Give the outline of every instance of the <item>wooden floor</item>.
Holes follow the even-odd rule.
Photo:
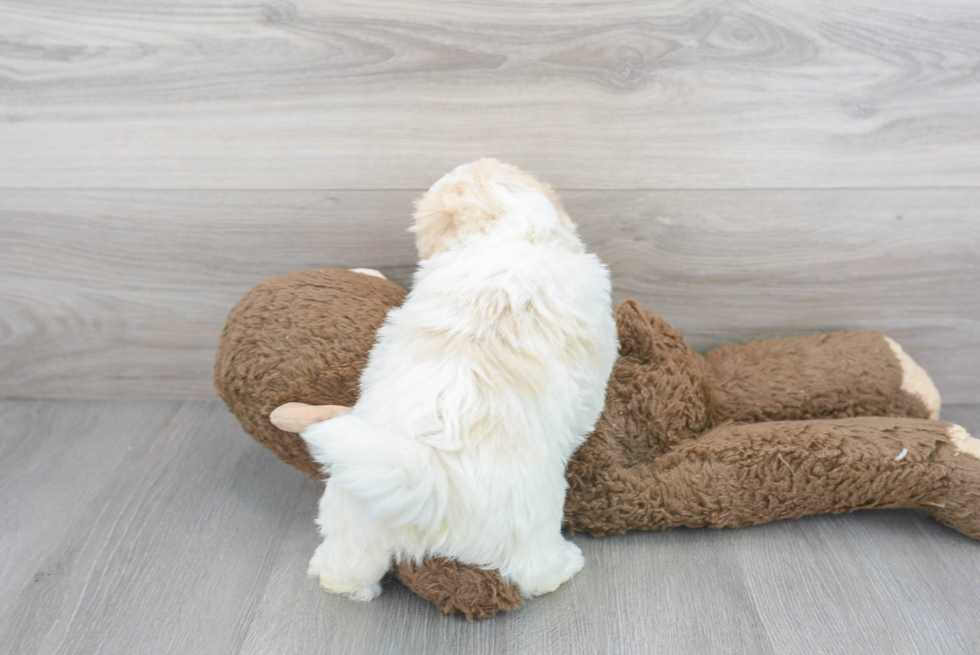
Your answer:
[[[749,653],[980,653],[980,545],[914,511],[896,510],[816,517],[739,530],[681,530],[601,538],[575,537],[588,558],[585,570],[555,593],[532,601],[519,610],[477,625],[442,615],[393,581],[380,598],[365,605],[327,594],[304,571],[318,540],[313,522],[319,486],[294,472],[245,436],[220,402],[0,400],[0,643],[3,651],[20,655],[211,653],[297,654],[530,653]],[[980,406],[952,406],[943,416],[980,433]]]

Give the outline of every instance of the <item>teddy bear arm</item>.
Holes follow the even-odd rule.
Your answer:
[[[726,345],[704,355],[705,382],[715,425],[726,421],[749,422],[866,416],[887,416],[938,419],[940,403],[939,395],[929,377],[896,343],[879,332],[863,331],[843,331],[838,333],[765,340]]]
[[[570,528],[598,535],[636,530],[660,530],[678,527],[738,527],[822,513],[835,513],[867,508],[903,507],[924,509],[965,535],[980,539],[980,442],[957,425],[921,419],[867,417],[721,425],[646,464],[585,472],[586,484],[571,468],[565,516]]]
[[[444,614],[463,614],[467,621],[483,620],[504,611],[516,609],[522,604],[523,598],[520,588],[516,585],[506,582],[497,570],[487,570],[439,557],[430,557],[419,563],[408,561],[396,564],[393,570],[394,576],[409,589],[424,599],[433,603]]]

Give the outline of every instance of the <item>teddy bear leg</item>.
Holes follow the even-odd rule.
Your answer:
[[[384,532],[379,526],[362,518],[358,509],[343,490],[328,483],[320,504],[320,511],[317,521],[324,539],[315,552],[309,564],[308,574],[319,579],[320,584],[329,592],[347,595],[354,600],[369,601],[381,594],[381,580],[389,568],[393,554],[387,547]]]
[[[949,491],[941,501],[926,503],[926,510],[942,522],[954,529],[975,539],[980,539],[980,440],[970,435],[962,426],[950,424],[946,430],[952,447],[952,453],[948,450],[944,453],[946,462],[951,469]]]
[[[725,421],[752,422],[869,416],[884,416],[938,419],[941,403],[939,394],[927,373],[908,356],[895,341],[878,332],[864,331],[859,332],[843,331],[837,333],[729,344],[706,354],[704,358],[704,376],[715,425]]]
[[[965,535],[980,539],[980,464],[977,442],[952,424],[922,419],[868,417],[721,425],[646,464],[625,470],[586,472],[596,480],[588,483],[572,478],[565,514],[570,528],[598,535],[638,529],[660,530],[675,527],[738,527],[822,513],[838,513],[857,509],[899,507],[924,509]]]

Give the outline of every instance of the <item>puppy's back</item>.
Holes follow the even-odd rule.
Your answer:
[[[362,400],[358,404],[372,414],[380,410],[394,431],[449,451],[491,440],[510,443],[516,453],[559,439],[562,453],[571,454],[577,434],[591,429],[601,407],[604,386],[616,354],[615,327],[612,317],[608,272],[595,256],[549,243],[476,243],[422,263],[413,290],[403,306],[390,314],[364,375]]]

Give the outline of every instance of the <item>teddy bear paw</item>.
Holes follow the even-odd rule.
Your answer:
[[[918,397],[925,405],[931,420],[938,420],[941,407],[941,397],[931,378],[922,367],[915,362],[904,350],[899,344],[889,337],[885,337],[889,346],[899,361],[902,372],[902,380],[901,389],[911,395]]]
[[[950,441],[956,449],[956,456],[963,454],[968,454],[980,460],[980,440],[970,435],[961,425],[952,424],[946,431]]]
[[[980,440],[970,435],[962,426],[951,424],[945,429],[949,442],[953,447],[952,457],[945,461],[950,467],[948,475],[949,485],[945,496],[933,502],[927,502],[925,508],[938,519],[954,529],[971,538],[980,540]]]

